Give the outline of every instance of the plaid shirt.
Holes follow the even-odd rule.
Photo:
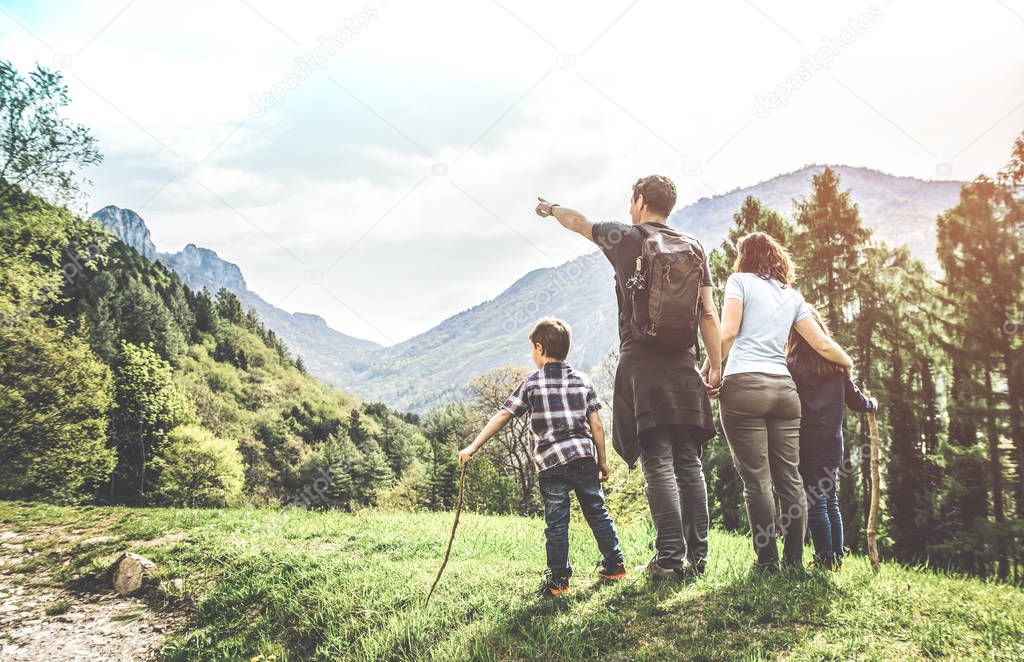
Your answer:
[[[587,376],[575,371],[565,362],[550,362],[527,378],[503,404],[503,409],[517,417],[527,413],[531,413],[531,454],[539,472],[584,457],[595,457],[592,433],[587,419],[589,412],[600,410],[601,404]]]

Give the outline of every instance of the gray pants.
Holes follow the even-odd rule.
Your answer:
[[[784,536],[783,560],[791,564],[802,564],[803,539],[806,519],[806,498],[799,470],[799,435],[801,407],[795,384],[790,377],[760,373],[738,373],[727,376],[720,392],[722,424],[736,468],[743,482],[746,506],[758,563],[771,564],[779,562],[776,537]],[[776,515],[775,494],[780,500],[782,512]]]
[[[694,565],[704,564],[707,560],[709,519],[707,490],[701,462],[702,445],[693,440],[684,426],[664,426],[645,431],[640,438],[641,462],[646,484],[646,494],[656,532],[655,544],[659,565],[668,568],[683,567],[687,561]]]

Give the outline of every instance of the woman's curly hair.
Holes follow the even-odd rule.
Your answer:
[[[787,250],[771,236],[762,232],[755,232],[745,236],[739,240],[737,248],[737,257],[733,269],[736,272],[753,273],[764,279],[774,279],[785,285],[790,285],[795,279],[796,274],[794,265]]]

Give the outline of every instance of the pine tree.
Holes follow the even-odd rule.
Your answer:
[[[802,268],[799,287],[805,298],[823,309],[824,316],[840,344],[848,345],[853,334],[848,324],[850,317],[845,308],[855,300],[854,290],[861,261],[863,248],[870,237],[870,231],[862,226],[858,208],[851,198],[850,191],[839,191],[840,179],[838,173],[826,166],[821,174],[812,176],[812,197],[797,202],[795,219],[797,230],[794,239],[794,251]]]
[[[862,226],[857,205],[853,202],[849,191],[840,191],[838,174],[827,166],[821,173],[812,177],[812,195],[797,202],[795,218],[797,229],[793,242],[794,254],[798,263],[798,288],[808,301],[820,309],[839,344],[849,348],[855,336],[852,311],[856,303],[857,276],[862,260],[864,246],[870,237],[870,231]],[[858,502],[856,474],[848,471],[841,474],[839,492],[847,542],[854,548],[860,547],[862,511]],[[849,443],[844,446],[843,466],[855,466]],[[858,372],[870,374],[870,368],[858,364]],[[849,428],[845,437],[852,438]]]

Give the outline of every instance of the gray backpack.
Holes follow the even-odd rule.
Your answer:
[[[706,258],[700,243],[692,236],[670,228],[654,228],[637,225],[643,236],[641,252],[636,261],[636,270],[625,285],[632,299],[632,313],[630,328],[633,336],[663,351],[676,351],[696,346],[700,310],[702,275]]]

